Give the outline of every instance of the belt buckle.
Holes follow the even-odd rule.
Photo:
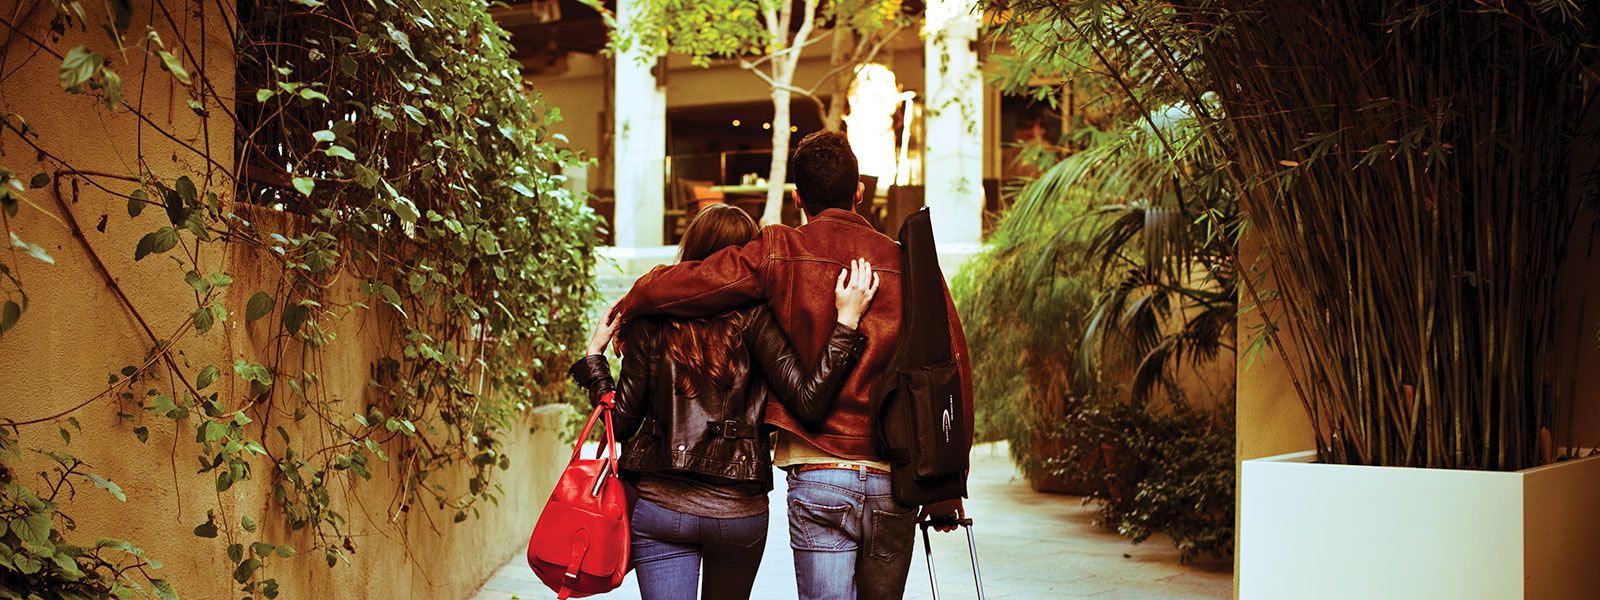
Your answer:
[[[722,421],[719,428],[721,435],[726,438],[738,438],[737,434],[739,426],[737,422],[731,419]]]

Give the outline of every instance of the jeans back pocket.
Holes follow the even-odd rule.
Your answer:
[[[871,532],[867,541],[870,556],[875,559],[887,562],[892,562],[910,552],[915,536],[917,509],[910,509],[902,512],[871,509]]]
[[[809,502],[792,497],[789,500],[789,519],[791,546],[798,550],[845,550],[851,548],[851,543],[857,536],[851,534],[848,520],[849,505],[828,505]]]

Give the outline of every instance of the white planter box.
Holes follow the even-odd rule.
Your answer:
[[[1600,456],[1569,461],[1517,472],[1494,472],[1315,464],[1313,451],[1245,461],[1241,469],[1239,568],[1241,600],[1326,599],[1484,600],[1600,598]]]

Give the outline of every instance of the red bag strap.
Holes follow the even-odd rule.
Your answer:
[[[591,433],[596,422],[602,420],[605,434],[605,444],[597,450],[596,458],[607,456],[612,475],[616,473],[619,450],[615,439],[612,414],[615,392],[607,391],[601,397],[595,408],[578,437],[569,462],[578,458],[584,443]]]
[[[605,426],[606,442],[604,452],[608,459],[610,470],[610,475],[615,478],[618,474],[617,469],[618,456],[620,452],[615,438],[613,424],[613,415],[611,409],[607,408],[605,416]],[[609,393],[604,399],[609,400],[612,395]],[[611,406],[608,402],[607,407]]]

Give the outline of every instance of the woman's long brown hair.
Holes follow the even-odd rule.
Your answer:
[[[668,356],[684,369],[675,383],[687,396],[696,397],[708,386],[727,387],[732,385],[737,361],[748,360],[747,353],[730,351],[739,345],[737,339],[744,325],[743,315],[736,312],[704,319],[672,320],[665,331],[664,339]],[[727,247],[745,245],[759,233],[756,224],[742,209],[728,204],[712,204],[700,210],[688,226],[680,242],[679,262],[702,260]]]

